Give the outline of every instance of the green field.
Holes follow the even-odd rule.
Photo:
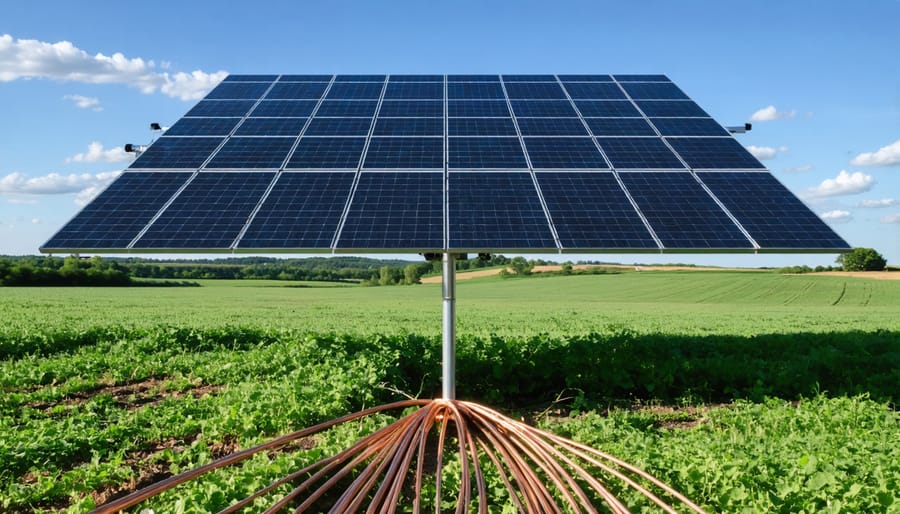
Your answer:
[[[767,272],[651,272],[460,281],[458,286],[459,396],[489,403],[638,464],[676,486],[710,511],[783,512],[900,511],[900,419],[894,405],[900,394],[900,282],[810,275],[785,276]],[[201,288],[2,288],[0,299],[0,511],[83,510],[120,492],[195,466],[217,456],[361,408],[398,399],[397,389],[429,398],[439,387],[440,285],[373,287],[258,281],[201,281]],[[216,509],[358,437],[355,430],[327,433],[312,450],[263,457],[160,498],[153,506],[156,512],[204,512]]]

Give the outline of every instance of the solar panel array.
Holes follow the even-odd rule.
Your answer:
[[[117,180],[44,245],[43,252],[371,252],[510,251],[533,252],[839,251],[849,246],[783,186],[721,126],[664,75],[230,75],[147,148]]]

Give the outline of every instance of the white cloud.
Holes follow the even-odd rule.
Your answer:
[[[67,41],[52,43],[27,39],[15,39],[9,34],[0,35],[0,83],[22,79],[41,78],[95,84],[127,84],[149,94],[158,91],[169,96],[187,100],[195,100],[201,98],[228,74],[224,71],[209,73],[199,70],[188,73],[182,72],[171,74],[167,71],[159,72],[154,61],[140,58],[128,58],[119,52],[109,56],[99,53],[91,55]],[[167,70],[167,65],[158,67]]]
[[[87,205],[91,201],[102,191],[105,186],[101,185],[95,185],[86,188],[78,192],[75,196],[74,203],[82,207]]]
[[[900,213],[884,216],[880,218],[880,222],[884,224],[900,224]]]
[[[835,196],[850,195],[865,192],[871,189],[875,182],[874,178],[861,172],[850,173],[842,169],[837,177],[827,179],[821,182],[820,185],[806,190],[802,195],[805,199],[815,199]]]
[[[881,148],[875,152],[868,152],[859,154],[851,160],[851,164],[859,166],[875,166],[879,167],[886,166],[900,165],[900,139],[895,142]]]
[[[893,206],[899,203],[896,199],[890,198],[881,199],[873,200],[870,199],[866,200],[862,200],[858,205],[858,207],[865,208],[880,208]]]
[[[63,175],[55,172],[41,177],[30,178],[19,172],[12,173],[0,178],[0,194],[27,195],[39,195],[80,193],[91,187],[102,187],[110,182],[122,172],[119,171],[92,174],[87,173]]]
[[[787,146],[781,146],[777,148],[771,147],[750,145],[746,147],[753,156],[760,160],[766,160],[774,158],[778,153],[782,153],[788,151]]]
[[[34,205],[38,203],[38,201],[34,199],[28,198],[8,198],[7,203],[15,205]]]
[[[31,221],[32,224],[41,224],[41,222],[42,222],[40,218],[32,218]]]
[[[815,168],[811,165],[802,165],[800,166],[792,167],[785,169],[785,172],[792,173],[802,173],[810,171]]]
[[[852,217],[851,212],[844,210],[833,210],[820,214],[820,216],[823,220],[835,222],[842,222],[849,221]]]
[[[89,108],[96,112],[102,111],[103,109],[100,105],[99,99],[95,97],[87,97],[80,95],[76,95],[70,94],[63,97],[64,99],[73,101],[78,108],[87,109]]]
[[[132,155],[126,152],[122,146],[115,147],[109,150],[105,150],[102,144],[98,142],[93,142],[89,144],[87,152],[74,155],[65,159],[65,163],[78,162],[124,162],[132,159]]]
[[[764,121],[770,121],[787,118],[792,118],[796,116],[797,112],[796,110],[786,111],[779,111],[773,104],[758,110],[751,115],[750,120],[759,122]]]

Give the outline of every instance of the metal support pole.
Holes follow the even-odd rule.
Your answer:
[[[455,342],[455,285],[456,280],[455,265],[455,255],[444,252],[442,258],[442,295],[443,299],[442,336],[442,371],[443,379],[442,392],[444,400],[452,400],[456,399],[455,384],[455,365],[456,361]]]

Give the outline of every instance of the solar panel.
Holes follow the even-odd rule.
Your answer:
[[[664,75],[415,75],[230,75],[143,152],[120,177],[47,242],[42,251],[112,252],[117,251],[227,252],[304,251],[359,253],[369,251],[417,252],[450,250],[470,252],[731,251],[844,251],[849,246],[787,190],[739,142]]]

